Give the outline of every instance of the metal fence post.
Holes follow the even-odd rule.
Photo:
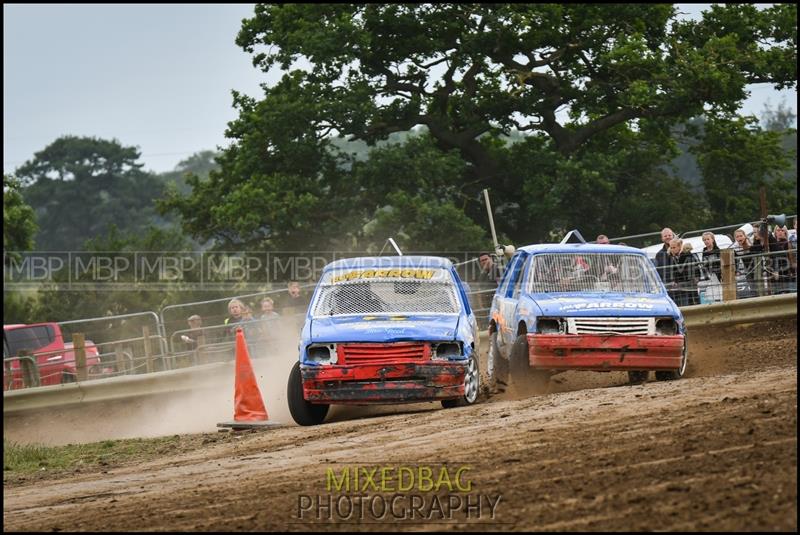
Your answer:
[[[149,329],[147,326],[143,326],[142,330],[143,334],[144,347],[146,362],[146,372],[151,374],[154,370],[154,364],[151,350],[150,346],[149,335]]]
[[[117,368],[118,373],[125,374],[128,372],[124,357],[122,344],[115,344],[114,349]]]

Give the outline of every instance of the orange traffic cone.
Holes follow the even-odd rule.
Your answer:
[[[218,427],[229,427],[235,429],[244,429],[278,424],[270,421],[254,374],[242,328],[236,328],[235,378],[234,409],[234,422],[217,423]]]

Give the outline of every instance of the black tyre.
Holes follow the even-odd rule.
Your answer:
[[[441,400],[441,403],[444,408],[451,408],[459,406],[465,406],[473,404],[477,401],[480,387],[480,376],[477,356],[473,354],[468,361],[467,369],[465,373],[464,384],[464,395],[458,398]]]
[[[329,404],[313,404],[306,401],[303,395],[302,380],[299,360],[293,367],[290,374],[287,387],[287,399],[291,415],[297,424],[305,426],[317,425],[323,423],[328,412],[329,408]]]
[[[509,365],[512,383],[518,394],[538,394],[545,393],[548,387],[550,378],[550,371],[531,369],[529,362],[529,351],[527,338],[527,334],[521,334],[516,339],[512,347]]]
[[[684,376],[686,370],[688,359],[688,350],[687,348],[688,344],[686,340],[684,340],[684,344],[680,368],[674,371],[656,371],[655,376],[658,381],[668,381],[680,379]]]
[[[75,383],[76,381],[76,375],[73,373],[69,373],[71,372],[63,371],[62,374],[61,380],[61,384]]]
[[[489,347],[487,361],[487,370],[489,387],[490,393],[499,392],[504,392],[509,383],[509,363],[500,353],[497,341],[498,333],[495,331],[490,334]]]
[[[649,371],[628,371],[628,376],[630,384],[640,384],[644,383],[648,380],[649,376]]]

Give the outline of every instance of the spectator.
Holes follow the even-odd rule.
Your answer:
[[[603,234],[599,234],[596,239],[596,243],[599,244],[610,244],[610,240],[607,236]]]
[[[751,256],[751,244],[744,230],[740,228],[734,232],[734,242],[732,246],[736,260],[737,298],[742,298],[751,297],[755,294],[752,288],[754,284],[754,265]]]
[[[691,254],[682,251],[683,241],[677,238],[670,241],[667,257],[667,263],[664,269],[665,284],[672,299],[680,307],[699,304],[699,296],[697,289],[696,265]]]
[[[259,319],[263,320],[267,319],[276,318],[280,316],[274,309],[274,300],[269,297],[264,297],[260,302],[260,314]]]
[[[666,282],[665,275],[665,267],[670,263],[669,254],[670,243],[674,238],[674,232],[669,228],[665,228],[661,230],[662,249],[657,252],[655,258],[655,265],[658,272],[664,282]]]
[[[683,243],[682,248],[682,252],[686,254],[690,254],[691,256],[693,249],[693,245],[689,242],[688,241]]]
[[[302,316],[306,311],[308,307],[308,299],[301,290],[299,282],[290,280],[287,284],[287,294],[283,301],[282,312],[284,317],[291,317],[300,324],[302,323]]]
[[[718,281],[722,281],[721,260],[721,252],[716,242],[714,234],[711,232],[703,232],[702,237],[704,247],[701,253],[702,262],[709,275],[715,275]]]
[[[773,272],[773,257],[768,253],[774,250],[775,244],[775,239],[768,229],[766,223],[762,223],[754,230],[752,243],[750,247],[750,254],[753,258],[751,263],[752,269],[751,280],[756,282],[758,288],[760,288],[759,295],[766,293],[767,287],[767,281]],[[765,234],[768,241],[768,248],[764,242]]]
[[[264,338],[264,332],[262,328],[261,322],[257,321],[254,317],[252,310],[249,306],[245,305],[244,306],[241,316],[241,325],[244,331],[245,337],[248,342],[258,340]]]
[[[500,270],[497,261],[496,263],[491,254],[485,252],[478,255],[478,262],[481,268],[481,272],[479,275],[479,282],[491,282],[496,287],[499,283],[501,276]]]
[[[776,226],[774,230],[775,242],[770,244],[770,250],[778,253],[773,256],[773,264],[775,269],[774,278],[776,282],[775,293],[786,293],[794,290],[796,286],[794,285],[796,274],[796,257],[792,250],[788,235],[788,229],[785,227]]]
[[[243,322],[243,313],[246,307],[242,301],[237,298],[233,298],[227,305],[229,316],[224,320],[224,324],[229,326],[226,330],[226,338],[229,339],[235,340],[235,334],[236,324]]]
[[[194,350],[204,343],[204,332],[202,328],[202,317],[196,314],[189,317],[187,320],[188,325],[191,330],[180,337],[186,346],[186,350]]]
[[[273,338],[274,332],[276,325],[271,323],[278,319],[280,316],[274,309],[274,300],[269,297],[263,297],[260,302],[260,314],[258,317],[260,331],[259,336],[265,340]]]

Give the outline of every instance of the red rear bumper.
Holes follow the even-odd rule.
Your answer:
[[[527,334],[530,367],[538,369],[561,370],[615,371],[620,370],[675,370],[680,368],[685,339],[683,335],[666,336],[618,335],[569,335]]]
[[[446,362],[428,362],[422,363],[392,362],[352,365],[335,365],[305,366],[301,367],[304,397],[307,401],[315,403],[359,404],[376,403],[398,403],[457,398],[464,395],[464,379],[467,363]]]

